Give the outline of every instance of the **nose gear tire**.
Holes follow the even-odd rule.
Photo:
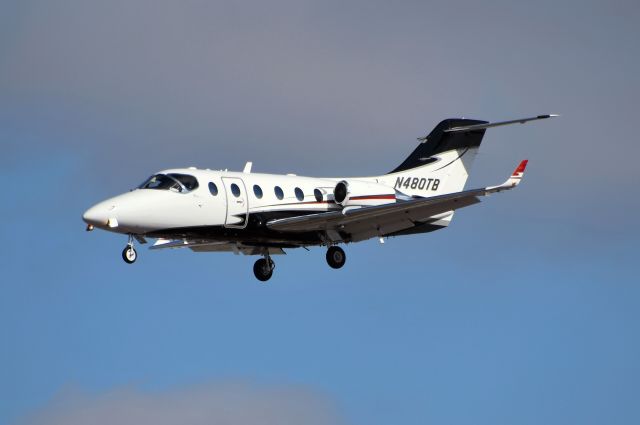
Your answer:
[[[129,264],[131,264],[135,262],[137,258],[137,253],[135,249],[131,246],[126,246],[122,252],[122,257],[125,262]]]

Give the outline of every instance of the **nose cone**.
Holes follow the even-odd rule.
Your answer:
[[[88,224],[101,229],[119,233],[143,233],[148,230],[147,226],[150,217],[156,209],[154,207],[157,196],[163,194],[153,190],[145,191],[138,191],[136,190],[108,199],[93,206],[83,213],[83,220]]]
[[[119,205],[121,196],[105,200],[93,206],[83,213],[83,220],[88,224],[100,228],[110,228],[117,227],[117,219],[116,217],[117,209],[116,205]]]
[[[82,217],[84,221],[88,224],[93,225],[99,227],[103,227],[107,225],[109,218],[109,214],[108,208],[104,203],[100,203],[90,208],[84,213]]]

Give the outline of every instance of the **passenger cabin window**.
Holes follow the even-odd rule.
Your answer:
[[[212,196],[217,196],[218,193],[218,189],[216,184],[212,182],[211,181],[208,185],[209,190]]]
[[[240,191],[239,186],[234,183],[230,186],[232,194],[236,197],[239,197],[241,192]]]
[[[296,187],[294,191],[295,193],[296,198],[300,201],[303,201],[304,199],[304,194],[302,190],[300,188]]]
[[[275,186],[274,191],[275,195],[277,198],[277,199],[281,200],[284,198],[284,194],[282,188],[278,186]]]
[[[260,186],[258,185],[254,185],[253,188],[254,193],[256,197],[256,198],[261,199],[263,196],[263,192]]]
[[[315,189],[314,191],[314,195],[317,202],[322,202],[323,198],[322,192],[318,189]]]
[[[175,173],[168,174],[157,174],[152,176],[139,186],[139,189],[170,190],[181,193],[190,192],[198,187],[198,181],[194,176]]]

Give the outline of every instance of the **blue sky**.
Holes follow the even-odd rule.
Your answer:
[[[27,1],[5,3],[0,18],[0,169],[5,198],[0,226],[0,424],[137,423],[419,424],[574,423],[638,424],[640,296],[636,269],[638,229],[636,106],[640,92],[637,50],[639,7],[635,2],[438,3],[324,2],[79,2],[68,0],[59,2]],[[126,238],[102,232],[85,233],[80,214],[95,202],[130,189],[158,169],[183,166],[239,169],[250,159],[255,171],[317,175],[359,175],[386,172],[400,163],[439,120],[454,116],[496,120],[558,112],[562,118],[487,131],[469,186],[501,183],[523,157],[531,161],[521,187],[457,213],[451,228],[430,234],[346,246],[348,264],[338,272],[326,266],[323,250],[293,251],[278,260],[275,276],[266,286],[258,284],[250,271],[254,258],[182,251],[154,252],[142,250],[135,266],[124,265],[119,255]]]

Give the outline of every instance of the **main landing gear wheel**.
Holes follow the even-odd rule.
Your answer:
[[[263,258],[256,261],[253,268],[254,274],[256,278],[262,282],[268,281],[271,277],[273,273],[275,266],[274,262],[269,258]]]
[[[339,268],[343,267],[346,261],[346,255],[343,249],[337,246],[332,246],[328,248],[326,255],[326,259],[329,266],[335,269],[339,269]]]
[[[137,258],[137,253],[133,246],[131,245],[127,245],[122,252],[122,257],[125,262],[129,264],[131,264],[135,262]]]

